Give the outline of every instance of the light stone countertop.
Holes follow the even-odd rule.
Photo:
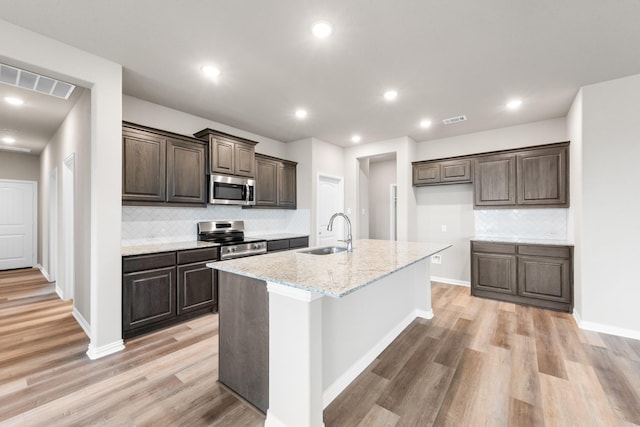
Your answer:
[[[574,244],[566,240],[546,239],[525,238],[511,237],[501,237],[475,236],[471,238],[471,241],[483,242],[502,243],[527,244],[547,245],[556,246],[574,246]]]
[[[208,264],[208,266],[216,269],[319,293],[327,296],[341,298],[392,273],[444,250],[450,248],[451,244],[388,241],[382,240],[355,240],[353,253],[342,252],[326,255],[316,255],[301,253],[309,248],[293,251],[277,252],[255,257],[248,257]]]
[[[180,242],[163,243],[143,245],[129,246],[121,247],[121,256],[127,256],[138,255],[156,253],[203,248],[208,247],[215,247],[220,245],[216,243],[201,241],[184,241]]]
[[[263,239],[269,241],[289,239],[309,237],[309,234],[304,234],[284,233],[280,233],[276,234],[272,234],[254,235],[248,235],[247,237]]]

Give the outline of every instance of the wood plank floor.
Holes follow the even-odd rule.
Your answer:
[[[579,330],[570,315],[470,297],[468,288],[433,283],[434,320],[415,320],[324,412],[326,427],[336,426],[640,426],[640,341]],[[125,351],[91,362],[85,354],[89,341],[71,315],[71,303],[59,301],[52,286],[34,269],[0,272],[0,426],[85,426],[90,425],[139,426],[262,426],[265,417],[217,383],[217,315],[208,315],[165,330],[128,341]]]

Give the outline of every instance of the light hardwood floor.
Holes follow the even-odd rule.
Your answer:
[[[570,315],[470,297],[468,288],[433,283],[433,303],[436,316],[432,321],[416,320],[324,412],[325,426],[627,426],[640,425],[640,342],[579,330]],[[126,350],[93,362],[85,356],[88,340],[71,315],[71,303],[60,301],[53,290],[36,269],[0,272],[0,425],[44,425],[261,426],[265,417],[217,383],[217,315],[210,315],[152,334],[128,341]]]

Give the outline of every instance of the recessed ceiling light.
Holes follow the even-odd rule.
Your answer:
[[[354,143],[359,143],[361,140],[361,136],[357,134],[355,134],[351,137],[351,141]]]
[[[392,101],[396,99],[398,95],[398,92],[394,90],[389,90],[384,93],[384,98],[388,101]]]
[[[221,74],[220,70],[214,66],[208,65],[206,65],[201,67],[202,72],[208,77],[215,79]]]
[[[295,116],[299,119],[305,119],[307,116],[307,111],[303,109],[297,109],[295,112]]]
[[[332,26],[328,22],[324,21],[319,21],[314,23],[311,30],[312,30],[313,35],[317,38],[323,39],[328,37],[332,34],[333,30]]]
[[[8,103],[12,105],[20,105],[24,104],[24,101],[22,99],[14,97],[5,97],[4,100]]]
[[[420,121],[420,127],[424,128],[428,128],[432,125],[432,121],[427,119],[424,119]]]
[[[9,144],[12,144],[16,142],[15,138],[6,136],[8,137],[2,137],[2,141]]]
[[[511,110],[516,110],[520,108],[522,104],[522,100],[516,99],[509,101],[506,105],[507,108]]]

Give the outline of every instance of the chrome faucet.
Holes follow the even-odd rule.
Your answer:
[[[332,215],[329,221],[327,228],[328,231],[332,231],[333,222],[336,217],[343,217],[347,223],[348,231],[347,240],[338,240],[347,244],[347,252],[353,252],[352,237],[352,230],[351,223],[348,217],[343,213],[339,212]]]

